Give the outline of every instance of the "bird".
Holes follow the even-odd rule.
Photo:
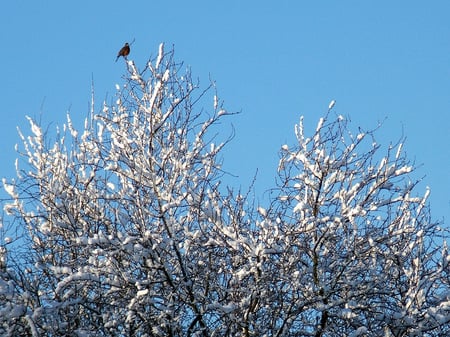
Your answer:
[[[122,56],[126,59],[127,55],[128,56],[130,52],[130,47],[128,43],[125,43],[125,44],[120,50],[118,53],[116,60],[116,63],[118,59],[121,55]]]

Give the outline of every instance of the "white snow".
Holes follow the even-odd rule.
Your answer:
[[[164,43],[160,43],[159,47],[158,56],[155,64],[155,68],[158,69],[160,65],[164,55]]]
[[[229,335],[242,335],[243,319],[254,336],[285,335],[311,335],[317,327],[316,317],[320,310],[332,310],[337,320],[330,320],[330,332],[337,321],[342,335],[355,337],[369,335],[365,317],[370,317],[371,329],[384,326],[397,318],[415,327],[443,324],[448,328],[450,302],[447,272],[450,259],[446,244],[439,246],[428,235],[435,230],[428,217],[427,199],[429,188],[423,197],[413,197],[414,182],[409,180],[413,167],[404,163],[400,145],[372,155],[372,133],[350,133],[340,115],[333,122],[331,113],[320,119],[310,138],[304,137],[303,116],[295,127],[294,145],[282,145],[279,176],[269,202],[258,203],[250,191],[234,190],[222,182],[220,151],[224,143],[217,131],[223,127],[211,105],[220,110],[218,96],[201,101],[211,106],[189,114],[182,110],[194,100],[188,96],[180,100],[179,94],[190,94],[189,73],[182,81],[174,68],[167,68],[161,43],[155,70],[150,67],[141,74],[131,62],[132,77],[141,82],[146,71],[152,75],[143,89],[128,81],[124,88],[125,96],[99,111],[94,123],[85,123],[80,138],[69,117],[55,144],[48,144],[40,127],[31,121],[31,137],[23,137],[24,178],[13,181],[2,180],[5,191],[14,199],[4,209],[21,221],[1,223],[0,246],[0,327],[17,322],[36,335],[48,335],[47,322],[60,324],[61,334],[68,334],[62,314],[82,312],[84,324],[96,324],[101,317],[85,310],[102,298],[101,319],[109,329],[125,336],[133,322],[136,336],[152,332],[140,330],[142,319],[154,320],[153,334],[166,335],[171,327],[182,336],[192,323],[191,336],[205,332],[221,337],[229,327]],[[30,235],[27,246],[35,250],[22,261],[30,262],[15,275],[14,249],[17,231],[21,235]],[[270,331],[266,322],[285,323],[286,331]],[[74,333],[90,335],[89,331],[80,329]],[[4,263],[13,266],[4,273]],[[195,319],[204,319],[205,329]],[[174,112],[172,104],[181,102]],[[325,303],[323,294],[330,295]],[[371,334],[382,335],[379,330]]]
[[[38,138],[41,138],[42,136],[42,131],[40,127],[36,124],[35,123],[30,117],[26,116],[31,126],[31,130],[34,135]]]
[[[144,290],[139,290],[136,294],[137,297],[141,297],[147,295],[149,291],[148,289],[142,289]]]
[[[257,209],[259,214],[264,217],[267,217],[267,213],[266,209],[262,208],[263,207],[258,207]]]
[[[357,329],[352,333],[347,337],[357,337],[363,335],[368,334],[368,329],[365,327],[360,327]]]
[[[333,100],[329,103],[328,109],[329,111],[335,106],[336,102],[337,101]]]
[[[5,190],[11,197],[11,198],[16,199],[18,198],[18,194],[15,192],[15,188],[14,185],[7,183],[6,179],[4,178],[2,178],[3,186]]]

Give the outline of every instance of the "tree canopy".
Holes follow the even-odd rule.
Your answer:
[[[402,151],[403,140],[383,148],[376,140],[377,129],[353,132],[347,119],[330,111],[320,119],[312,136],[305,135],[303,119],[295,127],[295,143],[281,146],[276,186],[271,189],[268,205],[257,205],[247,194],[223,184],[222,149],[231,138],[218,132],[217,126],[233,116],[222,105],[212,84],[202,90],[185,66],[175,60],[173,50],[166,52],[161,44],[157,57],[149,60],[141,71],[132,60],[126,61],[127,73],[123,86],[118,87],[116,102],[104,102],[101,111],[95,112],[94,105],[81,131],[75,128],[69,115],[53,142],[37,123],[29,118],[31,135],[20,134],[23,145],[15,179],[2,183],[12,199],[4,205],[3,236],[9,239],[0,244],[0,334],[6,336],[361,336],[447,336],[450,332],[449,258],[446,245],[447,233],[431,216],[427,199],[429,190],[419,195],[414,175],[415,168]]]

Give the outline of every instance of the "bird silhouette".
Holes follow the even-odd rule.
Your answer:
[[[125,57],[123,58],[127,59],[126,57],[129,55],[130,51],[130,47],[128,43],[125,43],[125,44],[120,50],[118,53],[116,60],[117,63],[117,61],[120,56]]]

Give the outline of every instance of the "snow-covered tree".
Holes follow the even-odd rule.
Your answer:
[[[4,231],[8,230],[8,238],[0,247],[0,335],[9,336],[444,336],[450,333],[450,297],[448,257],[445,232],[431,218],[427,203],[428,190],[422,197],[414,193],[418,181],[411,180],[414,169],[402,152],[402,142],[384,149],[375,141],[375,131],[350,133],[347,120],[330,112],[320,120],[315,133],[309,138],[304,135],[302,119],[296,127],[297,145],[281,147],[277,187],[273,189],[269,206],[256,205],[244,195],[222,184],[221,151],[230,138],[221,139],[218,126],[230,115],[222,107],[212,86],[202,91],[183,65],[175,61],[173,51],[165,52],[162,44],[157,56],[140,71],[132,60],[126,61],[127,73],[125,84],[118,88],[117,100],[96,113],[94,107],[81,132],[76,129],[69,116],[52,143],[40,126],[30,119],[31,136],[20,134],[23,142],[22,161],[17,162],[17,179],[2,182],[12,200],[5,205]],[[200,106],[209,100],[210,109]]]
[[[418,182],[410,179],[414,169],[402,152],[403,142],[389,146],[385,152],[375,140],[375,131],[360,132],[354,136],[349,130],[347,121],[340,115],[331,120],[327,117],[320,119],[313,137],[305,137],[302,119],[295,129],[298,144],[292,149],[286,145],[282,146],[279,168],[279,186],[269,214],[264,221],[271,221],[266,227],[276,230],[271,237],[276,238],[273,247],[282,254],[271,255],[270,262],[272,270],[283,270],[287,280],[281,281],[270,306],[278,309],[278,323],[287,333],[320,336],[444,336],[449,334],[450,306],[448,255],[443,230],[431,219],[427,205],[428,189],[423,196],[413,196],[413,190]]]

